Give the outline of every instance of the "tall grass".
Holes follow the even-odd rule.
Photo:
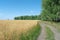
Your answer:
[[[39,24],[36,25],[30,30],[26,33],[22,33],[20,37],[20,40],[37,40],[37,38],[39,35],[41,31],[41,28]]]
[[[39,24],[37,24],[37,20],[33,21],[35,20],[15,20],[17,21],[13,20],[5,20],[7,21],[2,20],[1,22],[0,20],[0,40],[33,40],[37,39],[38,36],[40,32],[40,28],[41,29]]]

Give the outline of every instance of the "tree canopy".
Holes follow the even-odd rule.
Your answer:
[[[60,21],[60,0],[42,0],[42,10],[43,8],[41,15],[41,19],[43,20],[56,21]]]

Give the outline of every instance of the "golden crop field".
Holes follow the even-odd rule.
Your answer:
[[[37,24],[37,20],[0,20],[0,40],[13,40],[12,37],[13,39],[13,35],[17,37],[17,39],[16,40],[20,37],[17,36],[21,34],[21,33],[25,33],[26,32],[36,25]],[[16,34],[18,35],[15,35]]]

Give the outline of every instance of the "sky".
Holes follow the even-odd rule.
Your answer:
[[[32,15],[39,15],[41,12],[42,7],[41,6],[42,3],[41,0],[0,0],[0,20],[11,19],[15,19],[13,18],[19,16]]]

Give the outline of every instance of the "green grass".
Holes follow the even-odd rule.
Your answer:
[[[46,27],[46,40],[56,40],[54,38],[54,34],[50,29],[49,27]]]
[[[38,24],[35,26],[25,34],[26,33],[22,33],[20,37],[20,40],[37,40],[38,35],[40,34],[41,28],[39,24]]]

